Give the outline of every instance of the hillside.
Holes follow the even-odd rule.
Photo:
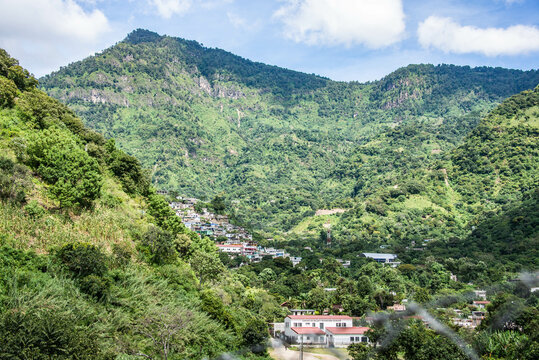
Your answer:
[[[415,165],[407,166],[405,172],[379,166],[390,159],[399,160],[401,153],[409,152],[405,147],[394,148],[404,141],[396,136],[400,131],[391,132],[384,137],[393,140],[393,147],[388,147],[383,157],[380,152],[368,153],[369,145],[357,148],[349,169],[357,176],[355,207],[334,222],[334,236],[344,244],[350,242],[363,249],[374,249],[382,245],[400,253],[404,260],[420,263],[429,255],[434,254],[440,261],[452,257],[464,263],[473,263],[480,259],[489,264],[497,263],[506,265],[508,270],[537,269],[539,234],[537,230],[537,195],[539,172],[539,86],[509,98],[488,114],[462,142],[445,156],[431,162],[407,156]],[[421,127],[409,129],[408,142],[429,147],[428,143],[421,141]],[[454,273],[471,278],[470,270],[454,269]],[[370,171],[373,180],[369,182],[364,180]]]
[[[187,230],[162,197],[156,194],[138,160],[117,149],[114,142],[85,127],[71,109],[37,89],[37,81],[4,51],[0,48],[0,359],[134,359],[138,358],[189,359],[215,358],[225,353],[244,359],[266,359],[267,322],[283,313],[273,296],[258,288],[244,286],[241,278],[224,268],[213,242]]]
[[[490,109],[510,95],[536,86],[539,81],[539,72],[488,68],[473,68],[448,65],[412,65],[398,70],[379,81],[364,84],[340,82],[253,62],[218,49],[209,49],[195,42],[156,34],[145,30],[136,30],[123,41],[97,55],[69,65],[40,80],[41,87],[50,95],[70,105],[88,126],[116,139],[119,147],[140,159],[143,165],[152,170],[152,181],[158,187],[201,198],[210,198],[219,193],[225,193],[228,209],[239,221],[270,234],[284,234],[319,209],[330,206],[351,207],[355,201],[349,198],[370,193],[369,186],[386,186],[402,173],[417,167],[425,169],[453,149]],[[359,159],[368,166],[354,166]]]

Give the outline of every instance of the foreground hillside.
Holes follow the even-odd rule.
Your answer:
[[[205,48],[196,42],[159,35],[145,30],[136,30],[121,42],[97,55],[65,67],[41,80],[41,85],[50,95],[67,103],[82,117],[88,126],[116,139],[119,147],[140,159],[143,165],[152,169],[152,180],[159,187],[202,198],[225,192],[230,212],[243,222],[270,234],[287,232],[316,210],[327,206],[348,207],[355,205],[350,197],[365,196],[369,188],[390,183],[391,179],[416,168],[427,169],[456,146],[490,109],[510,95],[536,86],[539,82],[539,72],[451,66],[413,65],[400,69],[381,80],[367,84],[335,82],[328,79],[252,62],[221,50]],[[361,168],[348,163],[360,157],[365,165]],[[357,146],[366,151],[357,154]]]
[[[85,127],[73,111],[36,88],[37,81],[4,51],[0,49],[0,359],[134,359],[138,358],[191,359],[213,358],[228,353],[251,359],[266,357],[264,342],[267,337],[266,323],[282,312],[274,298],[261,289],[245,287],[241,278],[225,270],[212,242],[187,230],[161,197],[157,196],[138,160],[117,149],[113,141]]]

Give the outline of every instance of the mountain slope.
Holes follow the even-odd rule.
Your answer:
[[[0,51],[0,359],[78,359],[147,358],[192,359],[215,358],[226,353],[238,354],[238,358],[265,359],[266,323],[283,314],[274,297],[255,287],[246,288],[239,277],[224,268],[213,242],[187,229],[161,196],[157,196],[138,160],[116,148],[114,142],[85,127],[68,107],[35,88],[37,81],[1,48]],[[159,338],[166,339],[166,347],[152,340]]]
[[[410,65],[377,82],[364,84],[335,82],[327,79],[249,61],[221,50],[204,48],[196,42],[163,36],[143,30],[136,30],[123,41],[95,56],[70,65],[40,80],[42,86],[50,95],[67,103],[93,128],[115,138],[118,145],[153,170],[153,180],[157,186],[200,197],[210,197],[221,192],[226,193],[230,212],[246,223],[270,233],[288,230],[317,209],[331,205],[347,205],[346,200],[354,191],[355,181],[346,172],[350,167],[347,162],[357,145],[365,145],[384,152],[393,145],[379,138],[403,129],[423,127],[421,141],[433,143],[419,148],[410,145],[407,134],[403,130],[402,147],[410,152],[410,159],[438,159],[440,153],[452,149],[489,109],[509,95],[535,86],[539,81],[539,72],[450,66]]]

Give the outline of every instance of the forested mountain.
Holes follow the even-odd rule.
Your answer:
[[[387,186],[393,186],[396,178],[420,168],[425,171],[448,154],[491,108],[510,95],[536,86],[539,81],[539,72],[480,67],[474,68],[445,65],[412,65],[398,70],[379,81],[362,84],[354,82],[345,83],[253,62],[218,49],[206,48],[196,42],[156,34],[145,30],[136,30],[124,40],[99,54],[69,65],[39,81],[41,86],[52,96],[70,105],[90,127],[116,139],[118,146],[141,160],[143,165],[152,170],[152,178],[157,187],[203,198],[225,192],[230,212],[243,222],[272,235],[291,230],[318,209],[333,206],[349,208]]]
[[[367,335],[375,345],[353,344],[348,355],[355,359],[400,359],[537,358],[539,305],[536,273],[514,282],[518,272],[538,269],[539,72],[451,66],[411,65],[372,83],[340,82],[257,63],[193,42],[137,30],[117,45],[41,79],[41,86],[55,98],[38,89],[37,80],[0,48],[0,358],[13,359],[267,359],[268,323],[282,320],[287,311],[278,303],[359,317],[354,323],[371,327]],[[189,231],[154,187],[198,197],[225,199],[225,212],[270,236],[254,238],[303,258],[295,267],[288,258],[267,256],[244,266],[217,251],[213,240]],[[491,303],[481,325],[474,330],[457,326],[452,319],[458,309],[464,317],[479,309],[472,301],[476,289],[484,289]],[[399,267],[386,266],[360,255],[366,251],[398,253]],[[407,315],[420,314],[433,328],[386,309],[407,299]],[[315,210],[339,207],[337,213],[316,216]],[[331,224],[332,246],[326,246],[327,222]],[[369,312],[375,312],[373,322],[366,323]]]
[[[452,272],[468,279],[473,279],[471,267],[477,266],[478,258],[486,264],[505,264],[507,270],[537,269],[539,237],[537,216],[539,179],[539,86],[534,89],[512,96],[492,111],[464,138],[461,144],[440,158],[430,162],[408,156],[415,164],[403,167],[404,160],[397,164],[401,153],[409,151],[403,147],[402,131],[408,131],[407,141],[424,146],[430,145],[420,141],[422,128],[398,128],[382,137],[391,146],[381,147],[379,142],[358,147],[350,158],[348,168],[356,181],[357,202],[354,208],[341,216],[334,228],[334,237],[343,243],[353,243],[360,248],[374,248],[385,245],[401,254],[406,261],[422,263],[428,255],[434,255],[442,262],[448,258],[460,259],[461,267],[451,266]],[[370,172],[372,181],[365,181]],[[394,167],[387,166],[392,160]]]
[[[241,359],[267,359],[265,341],[268,336],[266,323],[284,314],[275,297],[256,287],[246,287],[239,276],[225,269],[212,241],[188,230],[162,197],[156,194],[138,160],[118,149],[114,142],[87,128],[69,108],[36,88],[37,81],[4,51],[0,48],[0,359],[7,359],[200,359],[215,358],[226,353]]]

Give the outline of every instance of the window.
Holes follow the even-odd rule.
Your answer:
[[[286,322],[285,325],[286,328],[289,328],[290,327],[290,323],[288,322]]]
[[[364,336],[361,338],[361,342],[368,342],[368,338]]]
[[[307,335],[306,340],[310,340],[310,337],[308,336]]]
[[[324,323],[320,323],[320,329],[324,329]]]
[[[350,341],[353,342],[354,341],[354,337],[352,337],[354,336],[350,337]]]
[[[355,341],[360,341],[360,337],[355,337]]]

